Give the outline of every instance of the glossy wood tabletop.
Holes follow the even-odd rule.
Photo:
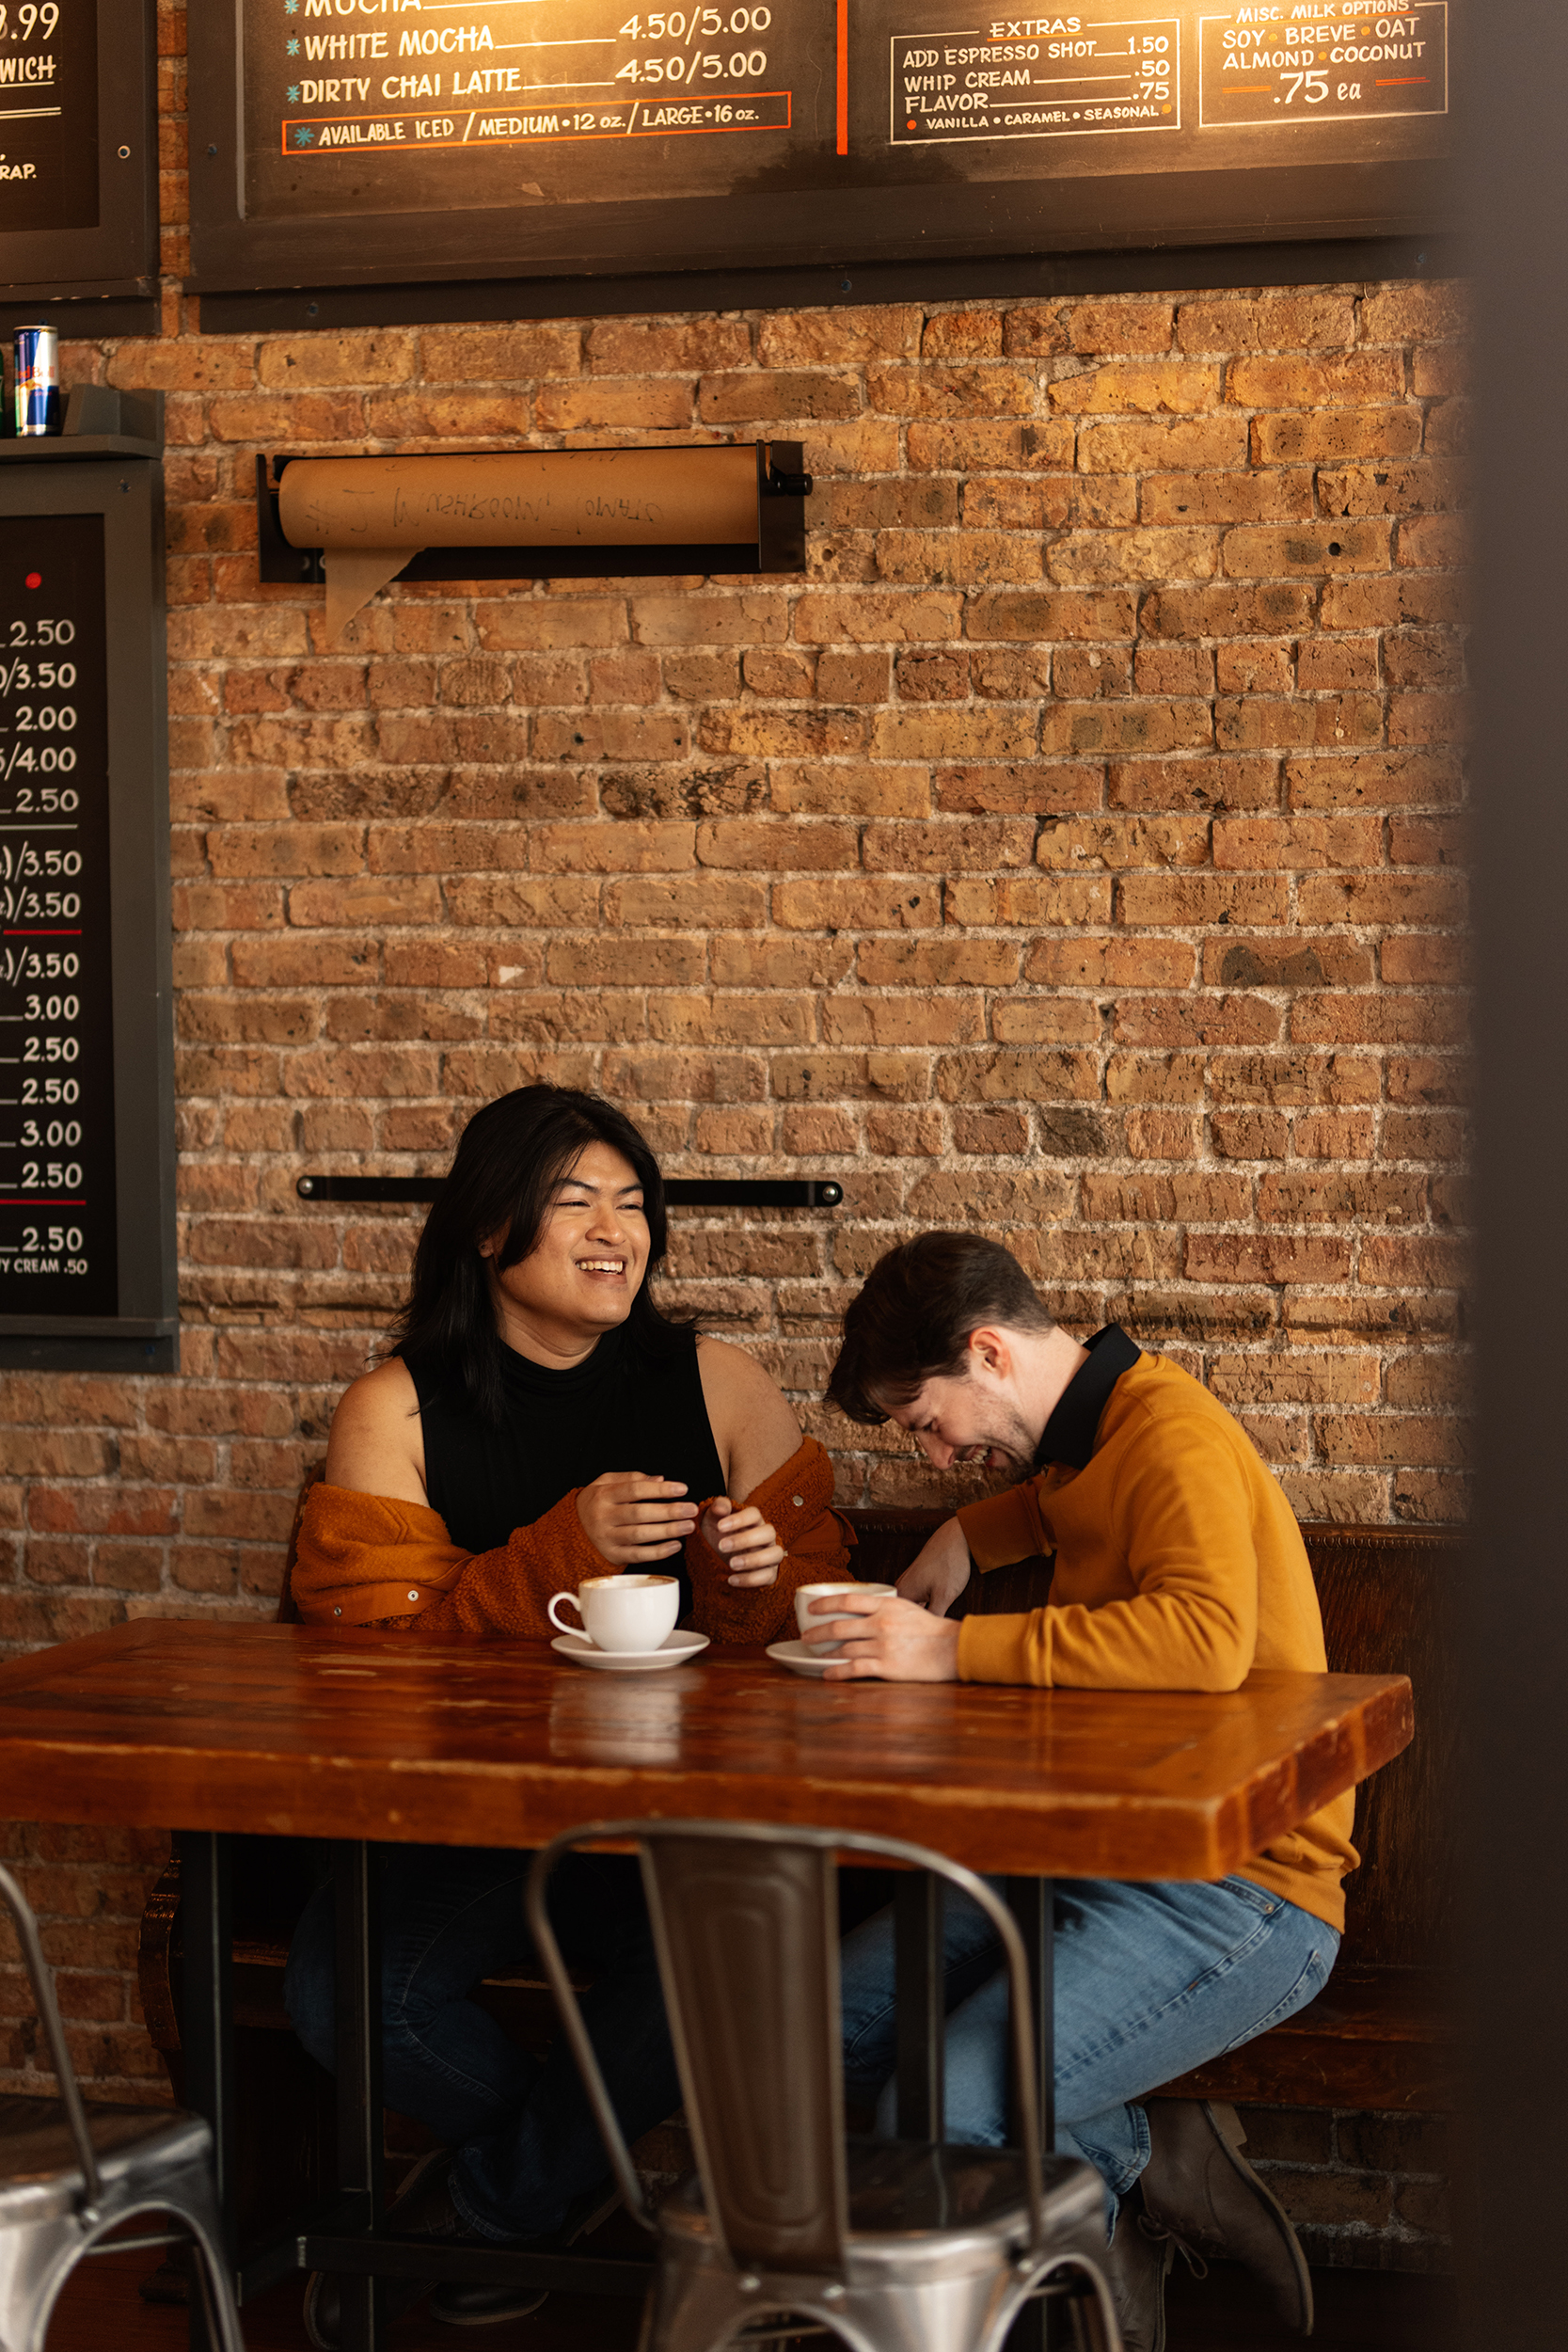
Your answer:
[[[590,1673],[564,1662],[543,1642],[431,1646],[394,1632],[142,1620],[11,1661],[0,1669],[0,1790],[15,1819],[527,1848],[591,1819],[640,1814],[797,1822],[906,1836],[985,1869],[1060,1875],[1217,1878],[1401,1751],[1411,1737],[1411,1686],[1401,1677],[1257,1673],[1233,1695],[1045,1691],[982,1685],[831,1684],[793,1677],[754,1648],[713,1647],[692,1665],[646,1677]]]

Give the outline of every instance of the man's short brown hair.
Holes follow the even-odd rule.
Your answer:
[[[849,1419],[865,1426],[886,1422],[891,1410],[911,1402],[929,1378],[958,1376],[965,1371],[965,1352],[972,1332],[989,1325],[1040,1332],[1055,1327],[1016,1259],[999,1244],[970,1232],[932,1232],[898,1246],[878,1263],[845,1315],[843,1343],[829,1380],[827,1397]]]

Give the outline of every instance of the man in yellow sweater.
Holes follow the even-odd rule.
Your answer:
[[[1241,1426],[1188,1374],[1141,1350],[1115,1325],[1082,1345],[1055,1325],[1011,1255],[975,1234],[934,1232],[901,1246],[880,1261],[849,1309],[828,1395],[853,1421],[905,1426],[938,1468],[967,1461],[1016,1471],[1022,1483],[960,1511],[939,1530],[881,1607],[872,1595],[816,1604],[822,1638],[845,1641],[827,1676],[1135,1690],[1233,1691],[1254,1667],[1323,1671],[1326,1658],[1306,1549],[1289,1505]],[[1232,2108],[1148,2097],[1159,2086],[1280,2022],[1322,1990],[1338,1949],[1354,1800],[1346,1794],[1217,1883],[1062,1881],[1056,1885],[1055,2042],[1058,2147],[1094,2163],[1107,2184],[1112,2270],[1127,2352],[1162,2352],[1164,2282],[1176,2245],[1244,2262],[1288,2323],[1308,2333],[1313,2311],[1307,2265],[1287,2217],[1239,2152],[1244,2138]],[[948,1899],[947,2136],[955,2140],[1006,2144],[1006,2002],[999,1950],[981,1915]],[[861,2094],[884,2093],[894,2068],[892,1928],[886,1915],[859,1929],[845,1947],[846,2069]],[[1039,1554],[1055,1555],[1048,1604],[1022,1615],[946,1615],[975,1573]]]

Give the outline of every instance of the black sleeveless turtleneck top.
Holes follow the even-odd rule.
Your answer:
[[[443,1383],[438,1367],[421,1357],[404,1357],[421,1408],[427,1496],[456,1545],[476,1553],[504,1545],[515,1529],[537,1520],[566,1494],[610,1471],[637,1471],[684,1483],[692,1502],[723,1491],[724,1477],[703,1397],[694,1334],[676,1332],[657,1355],[643,1351],[623,1326],[607,1332],[585,1361],[569,1371],[548,1371],[510,1349],[503,1349],[503,1419],[498,1427],[482,1421],[458,1387]],[[683,1619],[692,1604],[683,1560],[661,1564],[681,1573]]]

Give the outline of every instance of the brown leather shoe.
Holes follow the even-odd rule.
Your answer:
[[[1150,2229],[1134,2195],[1121,2206],[1113,2241],[1103,2258],[1105,2276],[1112,2294],[1123,2352],[1164,2352],[1166,2334],[1164,2305],[1165,2280],[1172,2265],[1174,2248],[1169,2235]]]
[[[1240,2153],[1246,2136],[1233,2106],[1220,2103],[1151,2099],[1146,2106],[1151,2138],[1151,2158],[1139,2182],[1150,2223],[1202,2257],[1240,2261],[1262,2288],[1282,2323],[1306,2336],[1313,2329],[1313,2296],[1307,2262],[1292,2226],[1277,2201]]]

